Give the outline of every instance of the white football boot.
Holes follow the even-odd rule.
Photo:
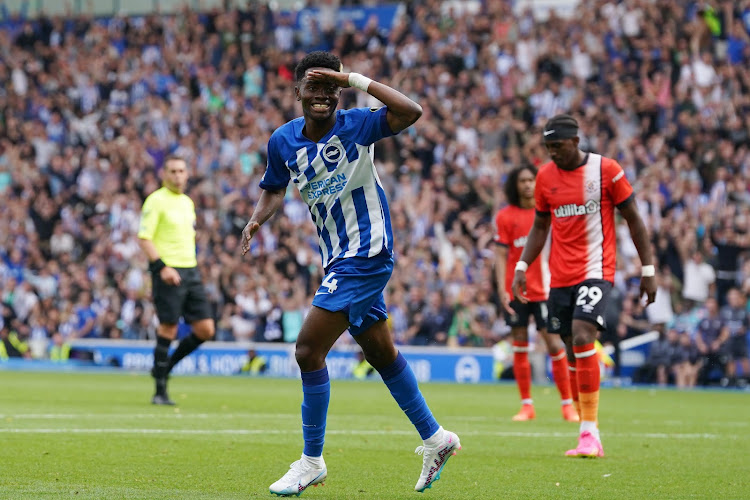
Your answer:
[[[327,469],[321,456],[321,467],[312,467],[303,458],[292,463],[288,472],[279,480],[269,486],[270,493],[280,496],[299,496],[307,487],[317,485],[323,483],[327,476]]]
[[[461,449],[460,441],[457,435],[440,427],[438,432],[443,434],[437,445],[433,446],[424,445],[416,448],[415,452],[423,455],[423,464],[421,474],[418,481],[415,486],[415,490],[423,493],[426,489],[431,488],[433,483],[440,479],[441,473],[449,458],[457,453],[457,450]]]

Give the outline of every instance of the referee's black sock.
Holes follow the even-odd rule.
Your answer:
[[[182,339],[178,346],[169,359],[167,373],[171,371],[174,366],[181,360],[199,347],[204,341],[200,339],[192,333],[190,335]]]
[[[169,350],[171,343],[171,339],[160,336],[157,335],[156,345],[154,349],[154,367],[152,373],[153,377],[157,380],[157,384],[161,380],[165,379],[168,373],[169,355]]]

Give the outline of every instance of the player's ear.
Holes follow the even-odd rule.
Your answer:
[[[294,89],[296,100],[299,101],[301,100],[300,91],[299,85],[298,87],[296,84]]]

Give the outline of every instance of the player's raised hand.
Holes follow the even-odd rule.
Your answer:
[[[306,74],[306,78],[311,81],[336,83],[335,84],[342,88],[346,88],[350,87],[349,80],[349,73],[344,73],[325,68],[310,69]]]
[[[646,298],[646,305],[652,304],[655,300],[657,289],[657,285],[655,276],[648,277],[642,277],[640,283],[640,292],[639,297],[642,298],[645,294]]]
[[[241,251],[243,256],[249,251],[250,246],[250,242],[260,227],[260,223],[250,220],[242,231],[241,247]]]
[[[521,271],[516,271],[514,275],[512,286],[512,290],[515,298],[523,304],[528,303],[528,299],[525,296],[527,292],[526,277],[526,273]]]

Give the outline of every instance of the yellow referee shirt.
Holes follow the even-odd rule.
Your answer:
[[[166,187],[162,187],[148,196],[143,204],[138,238],[149,240],[153,242],[163,262],[169,267],[188,268],[197,266],[195,239],[195,231],[196,217],[194,203],[188,195],[174,193]]]

